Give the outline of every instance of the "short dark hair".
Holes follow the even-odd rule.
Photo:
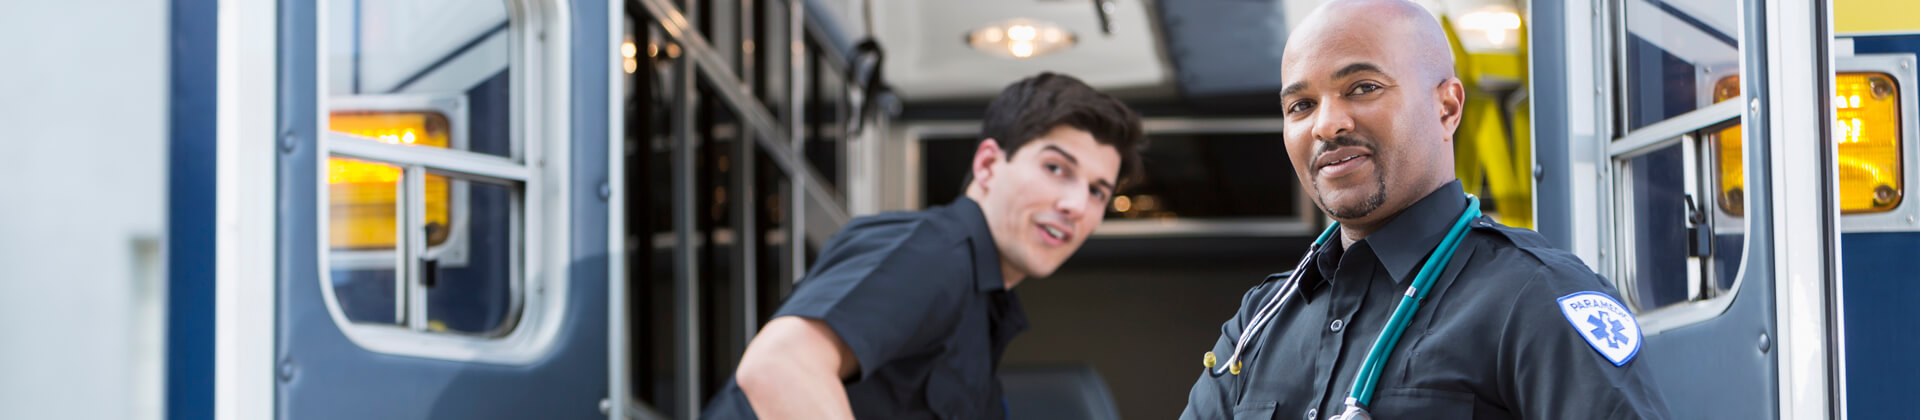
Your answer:
[[[1088,132],[1098,143],[1114,147],[1121,157],[1118,183],[1122,185],[1142,177],[1142,154],[1149,141],[1144,134],[1139,116],[1119,100],[1096,90],[1077,79],[1066,75],[1044,72],[1015,82],[1007,87],[988,105],[981,132],[982,140],[993,139],[1005,153],[1004,159],[1009,159],[1026,143],[1047,133],[1062,124]],[[970,169],[962,181],[963,189],[971,183],[972,173]]]

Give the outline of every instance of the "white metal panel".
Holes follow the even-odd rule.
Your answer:
[[[625,197],[627,193],[625,160],[628,146],[626,141],[624,99],[628,90],[627,79],[621,60],[608,60],[607,120],[608,124],[607,220],[608,280],[608,396],[600,403],[609,420],[626,419],[626,409],[631,403],[627,388],[631,378],[628,321],[629,311],[627,286],[629,275],[625,262],[631,250],[627,242]],[[608,57],[620,57],[626,30],[633,30],[626,23],[625,1],[621,0],[607,0]],[[644,25],[634,25],[644,30]]]
[[[223,175],[216,178],[214,399],[215,418],[221,420],[263,419],[272,417],[275,383],[275,335],[273,314],[275,301],[274,254],[276,203],[274,165],[278,151],[276,99],[277,2],[273,0],[230,0],[219,9],[218,66],[219,75],[216,124],[217,172]]]
[[[0,209],[0,338],[0,402],[0,419],[159,419],[162,408],[165,286],[162,254],[166,193],[168,2],[152,0],[82,0],[57,2],[7,1],[0,31],[0,119],[7,126],[0,143],[9,158],[0,168]]]
[[[1597,272],[1601,272],[1602,226],[1600,185],[1605,176],[1602,170],[1608,157],[1601,149],[1606,142],[1602,140],[1605,119],[1598,117],[1606,108],[1605,84],[1596,75],[1605,60],[1582,61],[1570,59],[1566,68],[1566,91],[1558,93],[1567,98],[1567,167],[1569,195],[1572,252]],[[1563,10],[1567,11],[1563,24],[1566,44],[1562,46],[1569,57],[1594,56],[1594,51],[1603,51],[1604,38],[1596,25],[1597,0],[1566,0]]]
[[[1768,105],[1758,110],[1769,120],[1770,165],[1775,176],[1772,196],[1774,243],[1778,359],[1778,412],[1781,418],[1833,418],[1841,402],[1830,394],[1838,385],[1837,374],[1830,364],[1838,355],[1838,344],[1830,341],[1834,287],[1838,282],[1837,257],[1839,251],[1838,204],[1833,195],[1836,170],[1832,159],[1834,145],[1826,141],[1832,109],[1822,109],[1830,94],[1832,56],[1814,57],[1830,39],[1830,22],[1814,22],[1822,5],[1792,0],[1768,0],[1763,3],[1767,39]]]

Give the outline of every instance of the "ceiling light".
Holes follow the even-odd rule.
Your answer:
[[[1069,48],[1076,43],[1076,38],[1072,33],[1053,24],[1029,19],[1016,18],[986,26],[967,33],[964,41],[974,49],[998,56],[1016,58],[1031,58],[1055,52]]]
[[[1509,42],[1517,37],[1522,21],[1521,17],[1516,13],[1509,11],[1478,11],[1461,16],[1458,25],[1460,29],[1466,31],[1483,33],[1488,45],[1494,48],[1505,48],[1509,46]]]

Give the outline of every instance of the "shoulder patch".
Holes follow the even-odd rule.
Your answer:
[[[1635,357],[1640,349],[1642,338],[1640,327],[1626,307],[1613,298],[1600,292],[1585,291],[1575,293],[1559,298],[1558,303],[1563,313],[1576,332],[1598,352],[1616,366],[1622,366]]]

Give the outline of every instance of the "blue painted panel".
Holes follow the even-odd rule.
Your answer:
[[[553,351],[532,363],[512,366],[453,362],[375,353],[354,345],[336,326],[324,306],[318,262],[318,168],[316,100],[315,0],[280,0],[279,126],[292,140],[278,157],[276,206],[279,213],[276,250],[278,286],[277,354],[283,366],[276,407],[279,417],[307,419],[390,418],[455,419],[500,418],[582,419],[603,417],[598,402],[607,395],[607,204],[598,192],[607,175],[607,76],[607,11],[605,2],[581,2],[572,5],[573,61],[567,71],[572,72],[572,139],[555,139],[570,142],[572,184],[563,186],[572,207],[571,258],[565,261],[569,284],[564,320]]]
[[[1920,35],[1897,35],[1893,36],[1867,36],[1853,37],[1855,54],[1898,53],[1911,53],[1920,54]]]
[[[1568,60],[1564,48],[1531,48],[1528,55],[1532,69],[1529,97],[1533,110],[1531,142],[1538,175],[1534,185],[1535,229],[1556,248],[1572,251],[1573,247],[1571,168],[1567,161],[1571,144],[1568,114],[1572,98],[1567,98]],[[1566,45],[1565,21],[1567,4],[1563,1],[1529,1],[1532,19],[1527,26],[1530,45]]]
[[[212,0],[173,0],[169,12],[169,102],[166,261],[167,270],[165,412],[172,419],[213,418],[214,380],[215,278],[216,135],[215,131],[216,87],[216,2]]]
[[[1920,248],[1920,232],[1852,233],[1842,235],[1842,294],[1845,324],[1842,328],[1846,339],[1848,410],[1851,418],[1898,418],[1910,416],[1911,408],[1904,404],[1910,396],[1912,379],[1920,375],[1920,361],[1911,357],[1915,349],[1920,349],[1920,337],[1913,334],[1913,320],[1920,319],[1920,307],[1913,303],[1920,295]],[[1904,53],[1920,54],[1920,35],[1853,37],[1855,54]]]
[[[1842,265],[1846,352],[1849,415],[1853,418],[1903,418],[1912,414],[1911,401],[1914,378],[1920,377],[1920,361],[1912,356],[1920,346],[1920,335],[1915,334],[1914,320],[1920,319],[1920,306],[1914,303],[1920,293],[1920,247],[1920,232],[1896,232],[1892,233],[1851,233],[1842,235],[1843,261]]]

